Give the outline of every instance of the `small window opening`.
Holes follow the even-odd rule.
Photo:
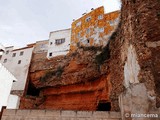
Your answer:
[[[24,53],[22,50],[20,53],[20,55],[21,57]]]
[[[8,51],[7,49],[6,54],[9,54],[9,50]]]
[[[52,56],[52,53],[49,53],[49,56]]]
[[[21,60],[20,61],[19,59],[18,64],[21,64]]]
[[[6,60],[5,58],[3,63],[6,63],[7,62],[7,58]]]
[[[111,111],[111,103],[109,102],[99,102],[97,107],[97,111]]]
[[[90,43],[90,41],[91,40],[87,39],[87,43]]]
[[[16,55],[16,53],[14,53],[13,52],[12,57],[15,57]]]

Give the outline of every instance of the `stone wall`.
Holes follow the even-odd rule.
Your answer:
[[[4,110],[2,118],[2,120],[34,120],[120,120],[121,117],[119,112],[100,112],[84,111],[62,111],[46,110]]]
[[[160,0],[148,0],[150,1],[142,0],[122,0],[121,21],[117,30],[111,38],[110,46],[111,56],[110,64],[111,76],[112,89],[110,98],[113,103],[113,107],[112,105],[113,110],[119,110],[118,101],[118,97],[122,92],[126,91],[135,85],[139,84],[144,83],[145,87],[143,92],[146,93],[149,107],[146,109],[153,108],[160,106],[159,94],[160,92],[159,87],[160,73],[159,75],[160,67],[160,58],[159,54],[160,50],[159,44],[160,36],[160,19],[159,15],[160,7]],[[155,107],[155,101],[157,105]]]

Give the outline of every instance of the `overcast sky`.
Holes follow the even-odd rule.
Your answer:
[[[103,5],[105,8],[105,12],[107,13],[116,10],[120,9],[120,0],[0,0],[0,43],[1,43],[5,46],[10,46],[10,45],[22,47],[26,45],[26,44],[33,43],[40,40],[47,40],[49,37],[49,33],[56,30],[70,28],[71,26],[72,20],[75,19],[80,18],[84,12],[90,12],[91,7],[92,8],[96,8]]]

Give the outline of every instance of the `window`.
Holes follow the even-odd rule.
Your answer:
[[[80,20],[77,24],[76,22],[76,26],[80,26],[81,25],[81,21]]]
[[[3,63],[6,63],[7,62],[7,58],[6,60],[5,58]]]
[[[90,33],[90,29],[88,27],[86,30],[87,35],[88,34]]]
[[[50,46],[51,45],[54,43],[50,42]]]
[[[21,60],[20,61],[19,59],[18,64],[21,64]]]
[[[80,38],[81,37],[80,32],[79,32],[77,36],[77,38]]]
[[[113,21],[109,21],[109,23],[112,27],[114,24],[114,22]]]
[[[6,54],[9,54],[9,50],[8,51],[7,49]]]
[[[104,32],[104,28],[99,28],[99,32]]]
[[[103,15],[99,15],[98,17],[98,21],[99,20],[103,19]]]
[[[65,38],[61,38],[63,39],[56,39],[55,41],[56,46],[57,45],[61,44],[65,42]]]
[[[49,53],[49,56],[52,56],[52,53]]]
[[[89,41],[91,40],[87,39],[87,43],[91,42]]]
[[[15,57],[16,55],[16,53],[14,53],[13,52],[12,57]]]
[[[92,19],[91,18],[90,16],[86,18],[86,22],[88,22]]]
[[[20,53],[20,55],[21,57],[24,53],[22,50]]]

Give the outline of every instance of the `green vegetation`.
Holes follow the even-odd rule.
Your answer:
[[[80,46],[79,48],[83,49],[85,51],[98,51],[102,50],[102,46]]]
[[[104,62],[106,60],[110,58],[109,44],[108,42],[107,46],[105,46],[100,54],[99,54],[95,57],[95,61],[98,65],[102,65]]]
[[[58,70],[52,71],[45,72],[47,73],[42,77],[40,79],[41,82],[46,82],[47,80],[48,79],[53,77],[54,76],[58,78],[60,78],[64,70],[63,67],[60,66],[56,69]]]

